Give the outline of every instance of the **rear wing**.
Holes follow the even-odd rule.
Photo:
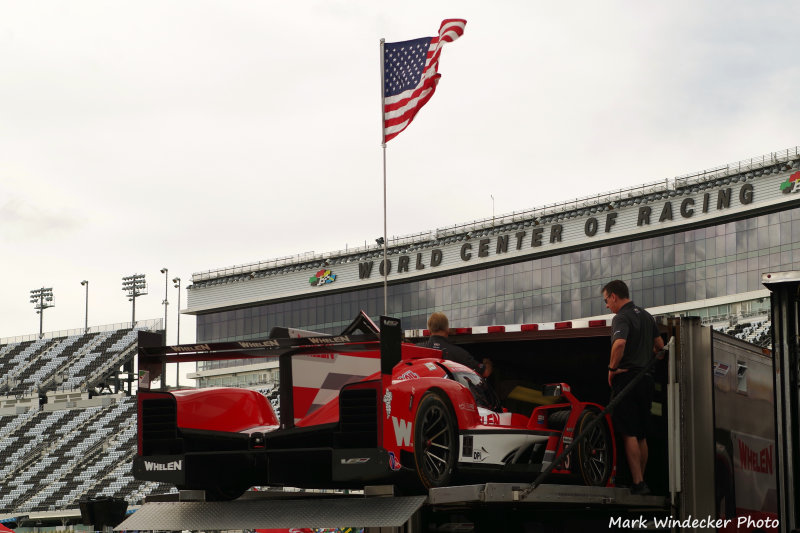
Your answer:
[[[339,336],[322,335],[296,338],[288,337],[259,340],[163,346],[153,346],[152,340],[141,338],[138,350],[138,385],[140,390],[151,390],[153,383],[164,375],[167,363],[249,359],[278,361],[280,376],[280,423],[282,428],[294,427],[296,421],[305,417],[338,395],[341,386],[380,373],[387,374],[390,383],[392,369],[400,360],[402,330],[398,319],[381,316],[381,324],[385,331],[382,339],[380,330],[363,312]],[[381,363],[383,353],[386,361]],[[161,389],[165,388],[161,379]]]

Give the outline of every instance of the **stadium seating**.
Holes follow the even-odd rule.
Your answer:
[[[79,407],[91,401],[74,401],[40,405],[39,397],[57,401],[61,398],[89,397],[87,393],[103,375],[116,370],[127,360],[135,356],[138,330],[128,328],[104,332],[6,344],[0,346],[0,401],[0,497],[0,514],[22,514],[30,512],[75,509],[82,497],[112,496],[125,499],[131,504],[140,504],[147,495],[175,491],[172,486],[134,480],[130,473],[131,460],[136,451],[136,399],[122,392],[97,399],[88,407]],[[76,391],[61,394],[56,391]]]
[[[716,324],[711,324],[712,327],[722,332],[761,347],[771,348],[771,322],[766,316],[749,318],[747,322],[739,322],[733,325],[728,321]]]

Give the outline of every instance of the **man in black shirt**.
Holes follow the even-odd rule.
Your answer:
[[[491,361],[485,358],[481,364],[468,352],[459,346],[453,344],[447,339],[449,332],[449,322],[445,314],[440,312],[435,312],[429,317],[428,324],[428,329],[430,332],[430,336],[428,340],[419,345],[440,350],[443,352],[443,358],[454,361],[470,368],[483,377],[487,377],[491,374],[492,368]]]
[[[630,299],[627,285],[618,279],[610,282],[603,287],[602,292],[606,307],[615,314],[612,324],[611,340],[612,344],[608,375],[608,382],[615,396],[619,394],[636,376],[642,372],[654,355],[665,346],[659,333],[654,319],[647,311],[635,305]],[[641,379],[618,405],[612,415],[615,427],[623,435],[623,442],[633,481],[631,492],[635,494],[649,494],[649,489],[643,479],[648,457],[648,449],[646,437],[646,428],[652,404],[654,385],[652,376],[648,375]]]

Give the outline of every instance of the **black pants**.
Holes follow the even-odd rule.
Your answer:
[[[611,415],[616,431],[627,436],[633,436],[640,440],[645,439],[654,393],[654,380],[651,374],[647,374],[629,391],[616,407]],[[612,389],[613,397],[618,396],[626,386],[641,373],[635,369],[630,371],[617,373],[612,380]]]

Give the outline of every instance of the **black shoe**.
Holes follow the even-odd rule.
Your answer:
[[[652,493],[646,483],[643,480],[642,482],[634,484],[630,487],[631,494],[636,495],[648,495]]]

